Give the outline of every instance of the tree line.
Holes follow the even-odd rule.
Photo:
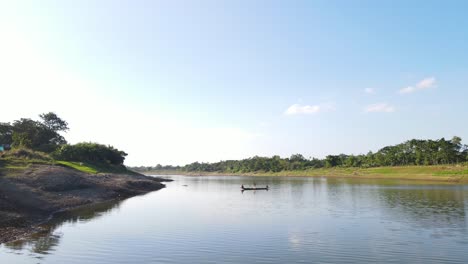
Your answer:
[[[27,118],[22,118],[11,122],[0,122],[0,144],[10,146],[14,149],[18,149],[22,148],[47,153],[53,158],[58,160],[86,162],[113,165],[123,165],[127,153],[119,150],[109,145],[104,145],[96,143],[87,142],[69,145],[61,133],[69,131],[68,123],[52,112],[39,115],[40,120],[34,120]]]
[[[468,162],[468,145],[464,145],[460,137],[455,136],[450,141],[443,138],[436,140],[422,140],[414,139],[392,146],[387,146],[374,153],[369,151],[367,154],[355,155],[348,155],[344,154],[336,155],[328,155],[323,159],[311,158],[307,159],[302,154],[295,154],[288,158],[282,158],[276,155],[271,157],[263,157],[255,156],[247,159],[239,160],[229,160],[212,163],[204,163],[196,162],[182,166],[163,166],[159,164],[153,167],[146,167],[144,166],[132,168],[138,171],[161,171],[212,172],[243,173],[248,172],[274,172],[311,169],[341,167],[357,167],[364,168],[386,166],[429,165],[455,164]]]

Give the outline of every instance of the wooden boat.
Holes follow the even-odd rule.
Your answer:
[[[268,185],[265,187],[247,187],[241,186],[241,188],[243,191],[248,190],[269,190],[269,186]]]

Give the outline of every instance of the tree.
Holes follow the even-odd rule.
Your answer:
[[[12,137],[12,141],[15,147],[18,147],[31,148],[33,144],[27,133],[23,133],[13,132]]]
[[[462,157],[463,157],[466,159],[464,160],[468,162],[468,145],[463,145],[462,152]]]
[[[272,157],[270,163],[270,171],[274,172],[278,172],[283,170],[283,169],[281,162],[281,157],[276,155]]]
[[[0,144],[11,144],[12,142],[12,133],[13,135],[12,127],[10,123],[1,123],[0,121]]]
[[[301,162],[305,161],[305,159],[303,155],[301,154],[293,154],[292,156],[291,154],[290,161],[293,162]]]
[[[340,156],[332,155],[327,155],[325,161],[325,167],[329,168],[331,167],[335,167],[341,165],[340,160],[341,162]]]
[[[68,129],[65,121],[61,120],[55,114],[48,114],[40,115],[45,118],[44,123],[27,118],[22,118],[19,120],[15,120],[11,126],[12,144],[13,147],[17,147],[21,146],[45,152],[51,152],[61,145],[66,144],[66,141],[64,137],[57,132],[61,130]]]
[[[266,157],[255,156],[247,159],[222,161],[215,163],[201,163],[196,162],[182,167],[185,171],[197,171],[242,172],[263,171],[278,172],[286,170],[302,170],[311,168],[334,167],[362,167],[366,168],[370,167],[387,166],[424,165],[432,165],[457,163],[468,161],[468,145],[463,145],[461,137],[453,137],[450,141],[443,138],[436,140],[424,140],[414,139],[392,146],[387,146],[374,153],[370,151],[365,155],[329,155],[324,159],[311,158],[307,159],[301,154],[296,154],[292,155],[288,158],[281,158],[280,156]],[[175,168],[170,166],[165,166],[168,167]]]
[[[454,144],[458,152],[458,149],[459,151],[462,146],[461,141],[463,140],[460,137],[456,136],[455,136],[451,139],[451,143]]]
[[[464,150],[463,147],[464,147],[461,142],[462,142],[462,139],[460,137],[456,136],[454,136],[450,141],[453,147],[453,152],[455,156],[455,162],[457,162],[457,163],[461,160],[463,161],[465,158],[463,154]]]
[[[58,117],[55,113],[51,112],[47,113],[46,113],[39,115],[42,120],[42,123],[49,129],[56,132],[62,131],[64,132],[69,130],[68,123],[62,119]]]
[[[43,143],[44,133],[43,129],[42,124],[38,122],[31,119],[26,118],[22,118],[19,120],[14,120],[12,127],[12,145],[15,147],[24,147],[33,148],[37,147]]]

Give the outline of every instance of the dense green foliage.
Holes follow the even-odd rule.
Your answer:
[[[57,116],[55,113],[50,112],[45,114],[40,115],[42,121],[37,121],[27,118],[21,118],[20,120],[16,120],[12,123],[0,123],[0,144],[8,144],[15,148],[28,148],[34,150],[46,152],[52,152],[59,146],[67,143],[63,136],[59,133],[68,130],[68,124]]]
[[[110,166],[118,170],[119,166],[123,165],[127,153],[114,148],[115,147],[92,143],[80,143],[73,145],[69,145],[65,139],[60,133],[69,130],[68,123],[52,112],[39,115],[41,121],[37,121],[26,118],[22,118],[11,123],[0,123],[0,144],[12,145],[13,150],[9,151],[9,156],[15,155],[22,158],[29,158],[33,154],[35,155],[40,152],[49,153],[54,159],[58,160],[76,162],[87,162],[101,166]]]
[[[11,123],[4,123],[0,122],[0,144],[11,144],[12,142],[12,128],[10,124]]]
[[[266,172],[274,172],[300,170],[316,168],[351,167],[357,167],[364,168],[386,166],[425,165],[456,164],[468,161],[468,146],[461,143],[461,138],[455,136],[452,140],[447,140],[443,138],[438,140],[419,140],[413,139],[397,145],[384,147],[375,153],[370,152],[365,155],[347,155],[343,154],[337,155],[329,155],[322,159],[311,158],[306,160],[302,154],[297,154],[293,155],[289,158],[282,158],[278,156],[268,157],[262,157],[256,156],[251,158],[240,160],[230,160],[213,163],[202,163],[196,162],[183,166],[164,166],[158,165],[154,167],[135,167],[134,169],[140,171],[166,171],[175,170],[191,172],[197,171],[204,172],[219,172],[236,173],[257,172],[261,171]]]
[[[97,163],[115,165],[122,165],[127,155],[125,152],[118,150],[113,147],[95,143],[80,143],[73,145],[63,145],[59,148],[53,153],[52,152],[53,157],[59,160],[72,161],[84,161],[93,163]]]

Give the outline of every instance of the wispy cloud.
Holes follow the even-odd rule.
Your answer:
[[[434,87],[436,87],[436,79],[433,77],[429,77],[420,81],[415,85],[414,86],[410,86],[400,89],[399,92],[401,94],[407,94],[422,90],[428,89]]]
[[[426,89],[430,88],[435,87],[436,79],[433,77],[428,77],[430,78],[426,78],[420,81],[416,86],[417,89]]]
[[[331,104],[310,105],[308,105],[292,104],[284,113],[286,115],[307,115],[316,114],[322,112],[326,112],[334,110],[334,106]]]
[[[378,104],[373,104],[368,106],[365,108],[365,112],[371,113],[374,112],[378,112],[391,113],[395,111],[395,107],[386,103],[376,103]]]
[[[412,93],[416,91],[416,88],[412,86],[408,86],[408,87],[403,88],[399,90],[400,95],[401,94],[405,94]]]
[[[364,91],[365,93],[370,94],[375,94],[376,92],[374,88],[365,88]]]

